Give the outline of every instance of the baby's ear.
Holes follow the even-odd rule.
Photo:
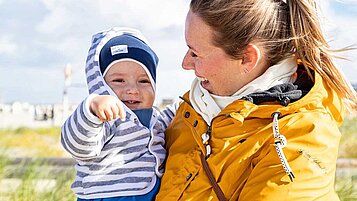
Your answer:
[[[257,65],[260,59],[261,55],[260,49],[255,45],[251,43],[250,44],[249,43],[245,49],[244,48],[242,59],[242,64],[246,73],[251,72]]]

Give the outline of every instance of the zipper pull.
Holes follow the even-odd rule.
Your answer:
[[[210,156],[212,152],[211,147],[209,143],[210,138],[212,129],[211,126],[208,126],[208,128],[207,132],[202,134],[201,136],[203,145],[205,145],[206,149],[206,153],[205,158],[206,159]]]

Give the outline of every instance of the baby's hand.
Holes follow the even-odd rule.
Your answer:
[[[117,98],[113,96],[107,95],[101,95],[94,97],[90,104],[90,111],[103,121],[103,122],[112,120],[117,118],[118,114],[121,120],[125,120],[125,118],[126,114],[124,110],[123,103]]]

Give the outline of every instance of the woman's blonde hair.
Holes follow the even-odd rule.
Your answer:
[[[333,54],[350,48],[346,48],[341,50],[331,50],[323,34],[321,29],[315,0],[289,0],[285,1],[279,0],[191,0],[190,10],[197,15],[208,25],[213,29],[213,42],[217,47],[221,47],[227,54],[234,58],[240,58],[243,50],[251,42],[257,42],[265,47],[264,51],[270,65],[275,64],[294,53],[301,60],[310,76],[312,77],[310,69],[320,74],[337,92],[344,99],[345,104],[348,108],[356,106],[357,100],[356,92],[345,78],[341,72],[332,61],[333,58],[339,58]]]

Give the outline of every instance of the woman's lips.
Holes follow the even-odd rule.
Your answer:
[[[200,80],[198,81],[205,82],[203,81],[208,81],[208,79],[206,78],[200,77],[196,77]]]
[[[208,90],[208,88],[209,82],[207,78],[199,77],[197,77],[200,82],[202,87],[207,90]]]

